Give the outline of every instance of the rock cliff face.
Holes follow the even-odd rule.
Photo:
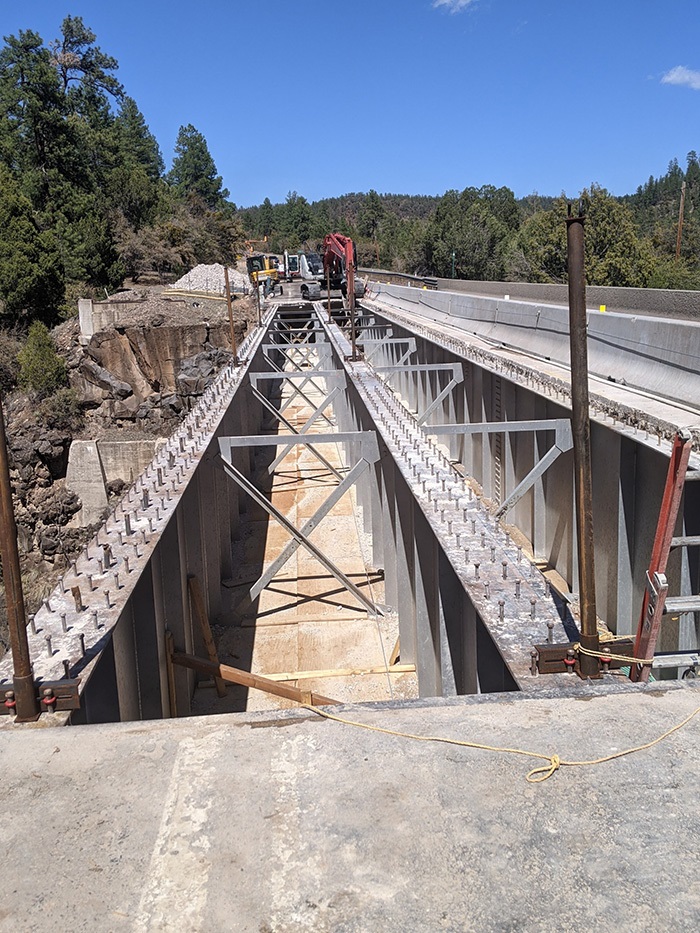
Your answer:
[[[91,337],[78,364],[70,372],[70,383],[83,401],[89,422],[94,426],[109,426],[122,422],[135,424],[148,433],[160,432],[189,405],[190,398],[199,395],[213,380],[219,370],[230,358],[230,333],[228,324],[210,324],[200,323],[186,326],[118,326]],[[242,339],[246,328],[240,323],[236,339]]]

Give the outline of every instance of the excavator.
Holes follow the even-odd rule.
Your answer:
[[[258,253],[251,256],[246,257],[246,266],[251,283],[254,288],[262,284],[265,289],[265,295],[269,291],[274,293],[274,289],[279,277],[278,264],[277,258],[266,254]]]
[[[351,358],[354,362],[357,358],[357,340],[355,310],[355,302],[357,298],[363,298],[365,291],[364,284],[361,279],[355,277],[357,266],[356,248],[351,238],[339,233],[330,233],[324,238],[323,247],[323,261],[326,284],[330,294],[330,289],[340,287],[349,310],[352,354]]]
[[[325,281],[330,284],[330,289],[339,288],[349,303],[352,295],[352,307],[355,299],[363,297],[365,291],[364,284],[361,279],[355,277],[357,263],[356,248],[351,238],[339,233],[332,233],[325,236],[323,243],[323,264]]]

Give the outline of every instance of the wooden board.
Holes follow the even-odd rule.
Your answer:
[[[213,664],[218,664],[218,656],[209,621],[207,614],[204,600],[198,578],[193,574],[189,574],[187,579],[189,592],[193,611],[200,627],[209,659]],[[227,693],[226,684],[222,678],[216,677],[215,681],[218,697],[224,697]]]
[[[317,706],[326,705],[338,705],[339,701],[324,696],[320,694],[279,683],[269,678],[225,665],[213,663],[188,654],[175,652],[172,656],[172,663],[205,673],[229,682],[256,689],[300,703]]]
[[[276,681],[295,681],[307,679],[315,679],[382,674],[386,673],[393,674],[412,673],[416,671],[415,665],[401,664],[387,666],[378,666],[370,668],[360,668],[334,669],[310,671],[286,672],[263,675],[268,679]]]

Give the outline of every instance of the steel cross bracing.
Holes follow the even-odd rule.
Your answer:
[[[312,380],[313,371],[319,368],[317,362],[314,366],[310,363],[308,355],[303,360],[307,367],[306,369],[300,363],[285,352],[285,348],[272,344],[267,344],[263,349],[264,357],[267,362],[275,372],[282,373],[288,372],[277,363],[273,361],[265,347],[269,348],[272,347],[283,356],[284,360],[292,366],[297,373],[300,373],[306,377],[303,382],[301,388],[310,383],[318,392],[322,391],[318,385]],[[318,355],[322,361],[327,360],[325,353],[328,351],[322,347],[321,351]],[[288,399],[283,409],[289,405],[291,400]]]
[[[365,338],[357,342],[366,347],[372,347],[370,352],[364,352],[363,357],[366,362],[371,362],[372,358],[381,350],[383,350],[390,346],[406,346],[407,348],[401,359],[406,360],[416,352],[416,343],[415,338],[394,338],[390,336],[391,332],[389,330],[387,336],[380,338]]]
[[[311,336],[321,331],[314,326],[312,322],[306,326],[296,327],[293,328],[282,325],[278,320],[270,332],[285,338],[285,342],[293,346],[298,346],[309,345]]]
[[[373,367],[374,372],[381,374],[388,374],[389,378],[384,379],[388,386],[392,377],[397,374],[441,372],[452,372],[452,377],[446,385],[431,402],[427,409],[418,416],[418,424],[423,425],[430,416],[457,385],[463,381],[464,376],[462,367],[460,363],[404,364],[405,355],[395,366],[381,366]]]
[[[258,381],[271,380],[281,380],[290,382],[294,390],[280,410],[282,414],[289,406],[297,394],[313,409],[315,404],[302,390],[312,376],[329,380],[342,379],[342,374],[335,370],[307,370],[293,373],[276,368],[274,373],[250,373],[250,379],[251,385],[257,388]],[[334,426],[332,420],[322,412],[321,416],[330,426]],[[314,387],[319,394],[325,395],[325,390],[314,383]],[[297,384],[297,379],[301,379],[301,385]]]
[[[285,425],[292,433],[300,435],[305,433],[304,428],[297,430],[268,400],[264,395],[251,385],[251,391],[254,396],[263,406],[267,410],[281,423]],[[342,476],[318,450],[309,441],[307,446],[309,450],[338,480],[342,480]],[[317,416],[322,414],[327,404],[327,400],[329,396],[326,396],[320,408],[317,408],[309,420],[312,424],[316,419]],[[289,445],[275,461],[275,465],[285,456],[294,445]],[[271,473],[275,471],[271,467],[269,471]],[[310,426],[309,421],[304,427]]]
[[[299,435],[274,435],[223,437],[219,439],[220,451],[225,471],[242,488],[272,517],[287,530],[293,539],[253,586],[250,592],[251,600],[257,597],[301,545],[313,556],[373,615],[382,614],[382,609],[366,596],[308,537],[339,500],[379,456],[375,432],[348,432],[336,434],[318,434],[313,436],[314,444],[333,443],[352,445],[360,444],[361,457],[316,513],[300,528],[296,528],[291,521],[264,496],[232,463],[231,451],[235,447],[268,446],[292,446],[300,444],[310,447],[310,439]]]
[[[460,424],[434,424],[429,426],[429,433],[439,437],[450,434],[499,433],[542,431],[554,431],[555,437],[554,444],[503,502],[493,514],[499,519],[513,508],[534,484],[558,458],[560,454],[571,449],[573,445],[571,422],[567,419],[545,419],[543,420],[512,422],[491,422]]]
[[[403,347],[407,348],[401,354],[395,366],[397,372],[405,372],[408,360],[416,353],[417,347],[415,338],[409,337],[393,338],[393,332],[390,328],[384,337],[372,338],[374,337],[358,339],[358,344],[363,347],[371,347],[370,352],[363,351],[363,358],[365,362],[369,363],[376,354],[391,347]]]
[[[545,639],[564,644],[571,641],[553,600],[548,581],[501,527],[469,485],[370,365],[361,361],[353,363],[346,361],[348,342],[338,325],[322,322],[337,349],[345,370],[364,402],[384,443],[451,565],[521,690],[536,691],[540,682],[532,673],[532,645]],[[547,677],[548,686],[558,683],[571,687],[573,676],[555,674]]]
[[[305,345],[301,347],[293,347],[287,348],[286,346],[272,343],[263,344],[263,352],[266,361],[278,372],[284,371],[270,358],[270,352],[274,351],[280,354],[286,363],[293,367],[296,372],[305,372],[304,365],[318,370],[318,361],[312,366],[310,359],[310,354],[314,354],[322,361],[327,359],[328,346],[323,344],[319,346],[312,344]]]
[[[337,396],[344,390],[345,387],[335,386],[324,398],[300,429],[293,428],[288,421],[281,416],[279,412],[274,412],[286,426],[292,427],[293,433],[303,434],[307,433],[316,421],[323,413],[334,401]],[[282,461],[292,449],[292,444],[283,449],[273,461],[268,468],[268,472],[271,476]],[[333,467],[328,464],[329,469],[331,469],[334,474],[338,475]]]

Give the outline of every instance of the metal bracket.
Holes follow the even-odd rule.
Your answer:
[[[562,644],[547,643],[534,645],[534,649],[537,653],[537,671],[541,674],[563,673],[572,672],[581,677],[580,666],[580,657],[576,649],[576,641]],[[614,654],[627,657],[632,658],[634,650],[634,642],[632,638],[617,640],[610,643]],[[607,666],[608,670],[619,669],[626,665],[623,661],[611,659],[608,661],[598,658],[601,669]],[[573,664],[565,662],[573,660]],[[604,642],[602,647],[606,647]]]
[[[39,681],[35,683],[37,701],[41,712],[75,710],[80,708],[80,699],[79,690],[80,678],[55,681]],[[0,704],[0,715],[13,715],[13,708],[6,706],[4,699]],[[13,692],[12,683],[0,684],[0,690],[5,698],[8,692]],[[47,702],[52,700],[56,702]]]
[[[517,503],[563,452],[570,450],[573,444],[570,419],[548,419],[542,420],[511,422],[488,422],[454,425],[456,424],[430,425],[427,433],[439,435],[450,434],[501,433],[551,430],[555,432],[555,443],[525,477],[494,513],[497,517],[501,517],[514,507]]]

